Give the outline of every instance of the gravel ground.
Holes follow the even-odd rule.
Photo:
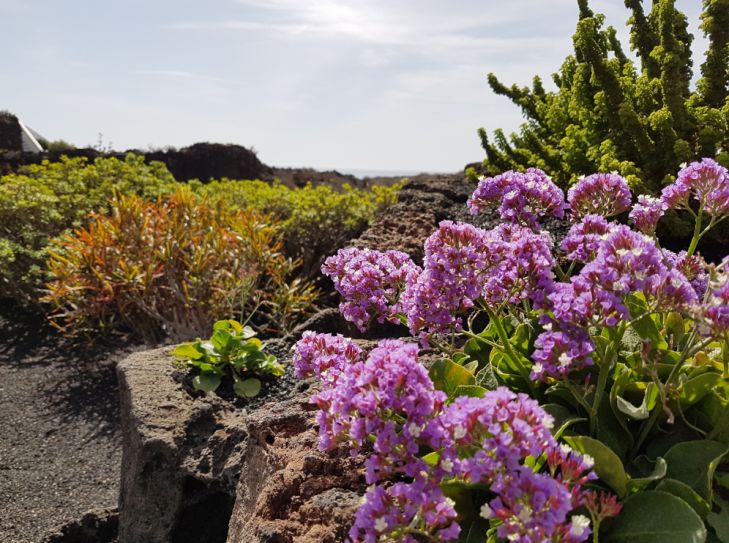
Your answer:
[[[85,349],[65,343],[40,321],[7,308],[0,308],[0,541],[4,543],[37,543],[54,527],[79,518],[86,510],[116,506],[121,455],[117,383],[113,365],[130,350],[101,348]]]

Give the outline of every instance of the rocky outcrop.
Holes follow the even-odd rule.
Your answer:
[[[320,453],[313,406],[308,403],[308,395],[301,395],[293,399],[276,405],[274,409],[260,409],[250,414],[247,425],[248,437],[244,466],[229,527],[228,543],[336,543],[344,540],[365,488],[361,457],[351,457],[345,449],[330,453]]]
[[[121,484],[119,506],[119,543],[193,543],[223,543],[227,533],[227,522],[233,507],[233,498],[243,458],[246,434],[243,413],[215,395],[196,397],[187,392],[175,376],[175,369],[166,348],[132,354],[118,366],[121,402],[123,445]]]
[[[374,220],[373,224],[357,239],[350,245],[380,250],[400,250],[410,255],[415,261],[421,263],[423,255],[423,243],[436,228],[440,221],[448,219],[452,220],[468,218],[464,212],[467,200],[476,186],[463,175],[449,175],[431,176],[423,175],[412,178],[399,193],[398,202]]]
[[[132,354],[118,366],[121,400],[123,441],[122,471],[119,507],[119,543],[241,543],[288,542],[292,543],[337,542],[344,539],[364,489],[362,458],[352,458],[346,450],[324,453],[319,451],[315,409],[309,402],[308,383],[285,378],[254,404],[242,409],[214,394],[205,395],[191,391],[171,362],[168,348]],[[281,340],[272,343],[270,349],[285,363],[290,364],[290,350]]]

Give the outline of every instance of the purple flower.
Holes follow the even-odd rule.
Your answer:
[[[412,275],[408,277],[405,289],[400,299],[400,306],[407,317],[411,333],[416,334],[422,331],[443,332],[460,328],[461,322],[459,314],[472,307],[474,300],[481,295],[482,281],[479,276],[491,265],[486,232],[469,224],[459,224],[444,220],[425,243],[425,268],[418,276]]]
[[[395,315],[398,311],[397,300],[408,279],[419,274],[420,268],[414,264],[407,254],[397,251],[382,252],[368,249],[347,248],[339,250],[337,254],[327,258],[322,268],[322,272],[333,280],[336,289],[344,299],[340,306],[340,310],[345,319],[354,323],[361,331],[365,331],[373,318],[381,322],[387,319],[397,322]]]
[[[483,398],[459,397],[444,408],[436,424],[441,428],[441,432],[432,431],[434,436],[439,436],[435,443],[435,448],[454,451],[470,450],[472,454],[465,456],[461,454],[452,455],[457,459],[453,472],[468,482],[490,484],[498,474],[517,468],[526,456],[538,457],[546,448],[557,445],[550,431],[554,420],[536,402],[524,394],[515,394],[503,386],[485,394]]]
[[[680,170],[676,181],[662,190],[662,200],[669,209],[689,208],[691,195],[697,201],[704,211],[714,216],[723,215],[729,213],[729,171],[710,158],[705,158],[698,162],[694,162]]]
[[[367,479],[370,484],[395,471],[413,476],[423,469],[423,463],[415,457],[422,442],[428,442],[427,424],[446,399],[442,392],[436,390],[423,365],[418,362],[418,345],[394,340],[383,340],[370,353],[366,360],[344,367],[338,379],[331,384],[324,382],[322,391],[311,399],[319,406],[320,446],[328,450],[343,441],[348,441],[355,450],[363,445],[369,435],[374,436],[374,449],[377,454],[367,462]],[[405,420],[403,432],[398,431],[400,420]]]
[[[716,285],[711,287],[707,301],[702,307],[702,316],[705,324],[708,329],[711,336],[720,339],[725,339],[729,331],[729,276],[722,274],[719,279]]]
[[[652,295],[656,302],[656,308],[665,311],[679,311],[686,310],[698,302],[698,296],[693,286],[684,275],[677,268],[673,268],[661,274],[653,290]]]
[[[564,217],[564,194],[543,171],[535,168],[531,168],[524,172],[508,171],[498,176],[482,179],[468,202],[469,210],[475,215],[485,208],[499,206],[499,212],[502,220],[512,223],[519,223],[533,228],[537,226],[539,218],[550,215],[560,218]]]
[[[649,235],[654,235],[658,222],[668,208],[667,204],[662,199],[640,194],[637,205],[636,203],[628,216],[637,229],[643,233]]]
[[[557,480],[545,474],[537,474],[528,468],[522,467],[506,475],[499,484],[500,489],[497,497],[488,504],[487,517],[502,521],[496,531],[499,537],[511,542],[524,543],[542,543],[548,541],[568,541],[581,542],[587,540],[591,533],[588,523],[581,522],[576,526],[566,518],[574,507],[569,489]],[[564,538],[572,532],[570,540]]]
[[[566,376],[569,372],[594,364],[590,354],[596,349],[588,335],[583,328],[572,325],[562,324],[558,330],[552,330],[552,324],[548,324],[546,329],[535,339],[535,349],[532,355],[533,363],[531,374],[531,378],[538,381],[544,381],[549,377],[560,379]]]
[[[553,269],[555,262],[552,252],[552,240],[548,233],[535,233],[530,229],[517,225],[503,224],[488,232],[493,264],[491,268],[484,271],[484,280],[482,284],[482,296],[489,306],[496,306],[506,301],[516,303],[531,298],[539,305],[543,299],[544,293],[550,289],[554,279]]]
[[[594,259],[601,244],[614,229],[617,225],[608,221],[600,215],[590,214],[584,216],[579,223],[573,225],[562,242],[561,249],[567,253],[567,258],[577,262],[586,263]]]
[[[440,541],[450,541],[458,538],[461,529],[456,521],[456,512],[454,508],[454,502],[445,496],[439,486],[428,480],[418,477],[411,483],[398,482],[388,488],[381,485],[376,486],[366,493],[364,504],[357,511],[355,521],[349,533],[350,543],[377,543],[384,540],[395,540],[411,543],[421,542],[423,534],[428,534],[429,540]],[[393,534],[396,530],[398,535]]]
[[[666,270],[661,253],[656,246],[654,241],[643,234],[638,233],[623,225],[618,225],[607,237],[601,245],[596,258],[585,266],[580,274],[592,283],[606,291],[610,291],[622,296],[634,291],[644,291],[656,280],[657,276]]]
[[[314,375],[320,379],[330,368],[340,372],[345,366],[353,364],[359,361],[361,354],[361,349],[349,339],[340,335],[320,334],[310,331],[306,331],[295,345],[293,359],[295,374],[298,379]]]
[[[674,268],[681,272],[685,278],[689,281],[699,299],[703,298],[707,288],[709,276],[707,272],[706,263],[700,255],[688,255],[686,251],[682,251],[677,254],[667,249],[663,249],[664,262],[666,262],[669,268]]]
[[[567,200],[573,213],[576,217],[582,217],[589,214],[595,214],[610,217],[621,213],[630,207],[631,199],[631,193],[626,180],[621,176],[615,173],[597,173],[579,180],[568,192]]]

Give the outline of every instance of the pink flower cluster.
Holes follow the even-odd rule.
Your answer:
[[[508,171],[494,177],[481,179],[476,190],[468,201],[468,206],[472,214],[476,215],[484,208],[498,205],[500,216],[505,222],[522,224],[533,228],[537,226],[539,218],[551,215],[558,218],[564,218],[564,194],[541,169],[531,168],[524,172]]]
[[[368,249],[351,248],[340,249],[337,254],[326,259],[321,271],[333,280],[335,288],[345,300],[340,304],[340,310],[345,318],[353,323],[362,331],[366,330],[371,321],[375,319],[382,323],[386,319],[397,322],[396,317],[398,310],[397,300],[406,283],[420,273],[420,268],[414,264],[407,254],[397,251],[380,252]]]
[[[613,173],[596,173],[580,180],[569,189],[567,199],[573,214],[577,217],[593,214],[609,217],[620,214],[628,209],[631,203],[631,193],[626,180],[620,175]]]
[[[692,163],[679,171],[676,181],[662,190],[662,200],[668,209],[690,208],[690,201],[692,197],[706,213],[715,216],[729,215],[729,171],[711,159],[705,158],[700,161]]]
[[[308,335],[297,344],[295,359],[298,375],[321,375],[321,391],[311,399],[320,409],[320,444],[325,450],[346,442],[356,451],[372,436],[374,453],[367,461],[366,481],[376,485],[367,494],[350,532],[351,542],[374,542],[389,538],[415,543],[423,537],[446,541],[457,539],[460,531],[453,502],[444,496],[440,484],[455,479],[470,483],[487,485],[496,496],[482,507],[483,518],[499,520],[498,535],[512,541],[531,543],[547,541],[582,542],[590,536],[589,524],[582,516],[569,514],[584,503],[586,496],[582,486],[596,476],[591,471],[591,460],[557,444],[550,432],[553,420],[535,401],[502,388],[489,392],[482,398],[461,397],[446,406],[444,393],[436,390],[418,358],[418,346],[394,340],[384,340],[366,357],[360,354],[354,359],[344,353],[353,352],[340,337]],[[549,472],[537,473],[528,467],[527,458],[537,458],[545,452]],[[432,450],[439,456],[432,466],[417,455],[424,446]],[[332,352],[341,351],[340,364],[332,363]],[[406,481],[391,482],[404,476]],[[321,348],[321,360],[317,354],[317,347]]]

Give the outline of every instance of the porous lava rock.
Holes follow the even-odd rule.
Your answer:
[[[308,402],[308,395],[301,395],[290,400],[255,411],[249,415],[247,427],[248,437],[244,466],[229,527],[228,543],[336,543],[344,540],[365,488],[361,457],[352,457],[345,448],[326,453],[317,450],[318,437],[313,406]]]
[[[230,515],[245,448],[245,413],[213,394],[203,396],[190,394],[175,376],[175,369],[167,347],[133,354],[118,365],[120,392],[123,448],[119,508],[119,543],[222,543],[226,539],[228,519]]]
[[[349,245],[385,251],[390,250],[398,250],[409,254],[416,262],[421,263],[423,256],[423,243],[437,227],[439,222],[447,219],[466,218],[463,213],[468,198],[477,186],[460,173],[452,175],[422,175],[414,177],[401,189],[397,202],[374,220],[371,226],[357,239]]]

